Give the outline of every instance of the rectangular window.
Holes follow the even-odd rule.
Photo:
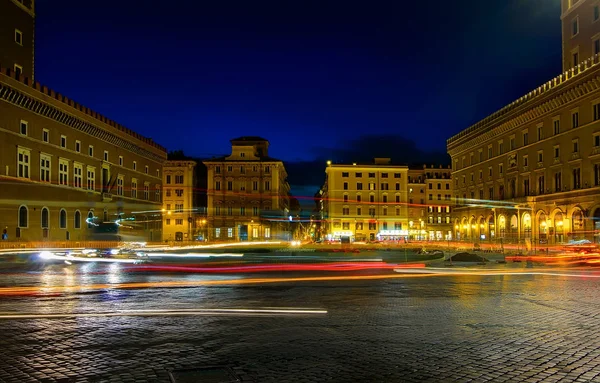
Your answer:
[[[166,184],[171,184],[171,175],[166,175]]]
[[[227,209],[227,214],[228,216],[232,216],[233,214],[233,209],[230,205]]]
[[[599,5],[595,5],[593,9],[593,20],[596,21],[599,19],[600,19],[600,7]]]
[[[528,144],[528,132],[523,132],[523,146],[527,146]]]
[[[576,36],[579,32],[579,19],[580,18],[576,17],[572,20],[572,36]]]
[[[233,166],[227,166],[227,170],[228,172],[232,172],[233,170]]]
[[[600,147],[600,134],[598,134],[594,136],[594,146],[596,147]]]
[[[252,189],[253,191],[257,191],[258,189],[258,181],[253,181],[252,185]]]
[[[183,219],[176,219],[175,221],[175,225],[183,225]]]
[[[244,166],[240,166],[240,174],[245,174],[245,168]]]
[[[342,215],[346,215],[345,216],[349,215],[349,209],[348,207],[344,207],[342,210]]]
[[[215,172],[216,174],[220,174],[221,173],[221,169],[220,166],[216,166],[215,168]]]
[[[119,156],[119,165],[122,166],[123,164],[123,156]]]
[[[182,197],[184,192],[184,190],[182,189],[176,189],[175,192],[178,197]]]
[[[14,66],[14,71],[17,78],[21,78],[19,77],[22,76],[23,71],[23,67],[22,66],[15,63]]]
[[[145,174],[148,174],[149,170],[149,167],[147,166],[145,166]]]
[[[493,150],[491,146],[489,146],[488,149],[488,159],[491,159],[493,156]]]
[[[215,209],[215,215],[219,216],[221,213],[221,211],[220,206],[216,206]]]
[[[529,196],[530,194],[530,182],[529,178],[525,178],[523,182],[523,186],[524,196]]]
[[[133,170],[137,170],[137,162],[135,161],[133,161]],[[177,176],[176,177],[177,179]]]
[[[184,176],[182,175],[175,175],[175,184],[183,184],[184,182]]]
[[[93,168],[88,167],[87,170],[87,190],[94,191],[95,189],[95,169]]]
[[[538,126],[537,129],[537,140],[539,141],[543,139],[543,126]]]
[[[572,128],[577,128],[579,125],[579,113],[577,112],[573,112],[572,115]]]
[[[171,197],[171,189],[167,189],[165,190],[166,196],[167,197]]]
[[[50,179],[51,174],[50,169],[51,171],[51,157],[47,155],[41,154],[40,157],[40,181],[43,182],[51,182],[51,177]]]
[[[108,151],[104,151],[104,157],[103,157],[105,162],[108,162],[109,156],[109,155]]]
[[[68,178],[69,165],[68,161],[63,159],[59,159],[59,185],[68,185]]]
[[[265,174],[270,174],[270,168],[269,166],[265,166]]]
[[[149,184],[144,184],[144,198],[145,200],[149,200]]]
[[[479,150],[479,162],[483,162],[483,151],[481,150]]]
[[[371,178],[375,178],[375,173],[368,173],[368,177]]]
[[[266,227],[264,230],[264,234],[265,238],[270,238],[271,236],[271,231],[269,227]]]
[[[593,54],[595,55],[600,54],[600,39],[595,39],[593,42]],[[596,7],[597,9],[597,6]]]
[[[544,194],[545,188],[545,180],[543,175],[538,178],[538,193],[541,194],[539,195]]]
[[[67,137],[63,135],[61,135],[61,137],[60,144],[62,148],[66,148],[67,146]]]
[[[503,174],[503,164],[499,164],[499,175],[502,176]]]
[[[228,191],[232,191],[233,189],[233,182],[231,181],[227,181],[227,189]]]
[[[538,151],[538,163],[543,163],[543,151]]]
[[[252,214],[254,216],[258,216],[259,214],[259,209],[260,208],[256,207],[251,208],[253,209]]]
[[[77,188],[82,188],[83,186],[83,181],[82,183],[83,175],[83,168],[82,164],[74,163],[73,169],[74,171],[74,187]]]
[[[241,216],[245,216],[245,207],[240,207],[240,214]]]
[[[576,139],[572,141],[573,151],[573,153],[578,153],[579,151],[579,149],[578,140]]]
[[[577,66],[579,63],[579,54],[578,52],[574,52],[573,54],[572,52],[572,61],[573,67]]]
[[[395,197],[395,201],[396,203],[400,203],[400,195],[396,195]]]
[[[117,181],[117,195],[122,196],[124,195],[124,180],[123,176],[118,176]],[[169,196],[170,196],[170,189],[167,189],[166,191],[166,195]]]
[[[494,188],[492,187],[490,187],[488,191],[489,193],[489,199],[492,200],[494,199]]]
[[[401,173],[394,173],[394,178],[401,178]]]
[[[343,190],[348,190],[348,182],[344,182],[343,185]]]
[[[581,187],[581,170],[580,168],[576,168],[574,169],[573,170],[573,189],[580,189]]]
[[[595,164],[594,167],[594,185],[596,186],[600,186],[600,164]]]
[[[369,200],[372,204],[374,202],[375,198],[375,196],[373,195],[371,195],[369,196]]]
[[[356,202],[361,202],[361,196],[362,195],[358,194],[356,196]]]
[[[555,159],[560,158],[560,148],[559,146],[555,146],[554,149],[554,157]]]
[[[357,216],[360,216],[362,212],[362,211],[361,207],[357,207]]]
[[[265,189],[266,191],[270,191],[271,190],[270,187],[270,181],[265,181]]]
[[[395,188],[395,190],[399,191],[400,189],[400,183],[396,183]]]
[[[131,182],[131,197],[133,198],[137,198],[137,179],[132,179]]]
[[[349,173],[347,172],[342,172],[342,177],[345,178],[349,177]]]
[[[377,230],[377,224],[373,222],[369,222],[369,230]]]
[[[372,191],[376,190],[376,184],[374,183],[369,183],[369,190],[373,190]]]
[[[369,216],[374,217],[375,215],[375,208],[369,208]]]
[[[16,29],[15,30],[15,35],[14,33],[15,39],[15,43],[22,46],[23,44],[23,34],[20,30]]]
[[[94,148],[91,144],[88,149],[88,153],[90,157],[93,157],[94,155]]]
[[[388,178],[388,173],[382,173],[381,176],[381,178]]]
[[[389,190],[389,185],[386,183],[381,183],[381,190]]]
[[[43,129],[42,139],[44,143],[45,142],[48,143],[49,141],[49,130],[47,129]]]
[[[514,137],[510,137],[510,149],[511,151],[515,149],[515,139]]]
[[[170,225],[171,224],[171,220],[170,219],[166,219],[165,223],[166,221],[166,225]]]
[[[555,119],[553,122],[553,125],[554,135],[556,135],[560,134],[560,121],[559,119]]]
[[[363,186],[362,182],[357,182],[357,190],[363,190]]]
[[[20,123],[20,134],[25,135],[25,136],[28,135],[28,122],[23,120],[21,120]]]
[[[501,155],[504,153],[503,141],[500,141],[498,144],[498,154]]]
[[[523,157],[523,166],[526,167],[528,166],[528,156],[526,155],[524,156]]]
[[[554,180],[555,192],[560,192],[562,189],[562,174],[560,171],[554,174]]]
[[[362,172],[356,172],[355,175],[356,178],[362,178]]]

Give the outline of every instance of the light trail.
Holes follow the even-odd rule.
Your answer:
[[[193,258],[206,258],[227,257],[242,257],[245,255],[242,253],[188,253],[184,254],[172,253],[148,253],[147,256],[150,257],[163,257],[186,258],[186,257]]]
[[[133,316],[145,317],[182,316],[287,316],[316,315],[325,315],[329,312],[324,309],[273,308],[262,308],[258,309],[244,308],[222,308],[220,309],[188,309],[166,310],[124,310],[113,312],[85,313],[45,313],[41,314],[29,313],[0,313],[0,320],[19,319],[52,319],[75,318],[114,317]]]

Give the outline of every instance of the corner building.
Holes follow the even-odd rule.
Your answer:
[[[231,140],[232,155],[203,161],[207,168],[207,211],[209,234],[207,239],[219,241],[236,241],[282,239],[290,239],[289,230],[289,221],[290,187],[287,181],[287,173],[283,162],[268,155],[269,141],[260,137],[246,136]]]
[[[486,240],[528,243],[561,243],[570,240],[586,239],[598,241],[600,217],[600,57],[595,47],[600,48],[600,14],[597,1],[575,0],[563,0],[563,61],[566,71],[483,120],[447,140],[447,148],[452,160],[456,208],[453,217],[455,238],[474,241]],[[573,49],[579,49],[579,57],[572,54]],[[580,56],[595,51],[593,56]]]
[[[195,205],[195,194],[196,178],[195,180],[197,162],[189,160],[183,160],[179,161],[168,161],[163,164],[163,207],[162,211],[163,223],[163,240],[168,241],[186,241],[194,239],[196,224],[197,209]]]
[[[408,219],[409,240],[432,241],[451,240],[453,237],[451,215],[453,209],[452,194],[451,168],[439,166],[437,168],[433,166],[424,166],[420,168],[411,168],[408,172],[408,186],[409,190]]]
[[[166,151],[163,147],[33,80],[34,68],[34,28],[35,16],[33,0],[0,0],[0,14],[3,20],[0,26],[0,230],[7,232],[9,241],[52,241],[101,239],[145,240],[153,241],[161,239],[161,165],[166,159]]]
[[[327,240],[348,240],[353,241],[376,240],[400,240],[408,237],[408,216],[407,212],[408,192],[408,166],[393,165],[390,158],[376,158],[373,164],[333,164],[328,162],[325,172],[326,177],[321,196],[324,222],[324,230]]]

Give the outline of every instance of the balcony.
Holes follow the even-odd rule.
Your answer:
[[[523,172],[528,172],[529,170],[528,166],[523,166],[522,171]]]
[[[570,159],[571,161],[580,159],[580,153],[578,152],[573,152]]]
[[[543,162],[538,162],[537,164],[537,168],[539,169],[544,168],[544,162],[542,161]]]
[[[555,157],[553,160],[553,165],[561,164],[561,160],[560,157]]]
[[[594,146],[592,153],[591,152],[590,156],[599,155],[600,155],[600,146],[596,146],[595,148]]]

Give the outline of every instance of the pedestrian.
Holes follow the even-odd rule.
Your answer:
[[[8,240],[8,238],[7,229],[4,229],[2,235],[2,240]]]

